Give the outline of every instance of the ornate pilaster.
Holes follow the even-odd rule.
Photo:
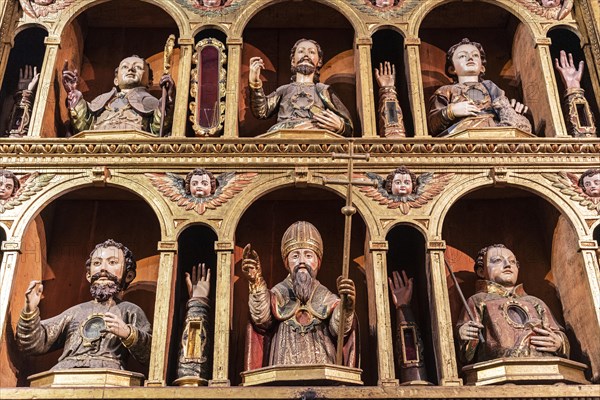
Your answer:
[[[2,39],[0,43],[0,87],[2,86],[9,55],[13,45],[13,36],[11,30],[15,17],[14,15],[17,9],[17,1],[2,1],[0,4],[0,36]]]
[[[158,249],[160,256],[155,305],[155,317],[153,323],[153,337],[151,350],[150,365],[146,386],[166,386],[166,369],[169,339],[168,332],[169,318],[164,317],[172,314],[170,309],[171,291],[173,283],[175,256],[177,252],[177,242],[173,241],[162,241],[158,243]]]
[[[586,61],[586,67],[588,70],[591,78],[593,90],[597,104],[600,104],[600,25],[598,22],[600,19],[600,2],[597,0],[582,0],[574,2],[574,10],[573,14],[578,22],[578,27],[581,33],[581,45],[585,55]],[[586,95],[592,96],[591,92]]]
[[[547,90],[541,90],[541,93],[545,93],[547,97],[552,120],[552,126],[554,126],[554,132],[556,137],[567,136],[567,131],[563,116],[561,101],[562,95],[559,95],[558,89],[553,70],[554,68],[550,51],[551,40],[548,38],[537,38],[535,43],[541,66]],[[550,95],[550,93],[555,93],[556,95]]]
[[[17,260],[17,258],[21,251],[21,242],[15,241],[4,241],[2,244],[2,257],[0,271],[0,342],[4,341],[3,335],[7,331],[5,330],[6,316],[8,311],[8,307],[15,271]]]
[[[228,48],[227,79],[226,99],[225,101],[226,107],[225,116],[224,137],[229,138],[238,137],[238,114],[239,102],[241,67],[241,55],[243,42],[242,38],[228,38],[226,43]]]
[[[181,37],[178,41],[180,49],[179,72],[177,83],[177,89],[173,123],[172,127],[171,136],[176,137],[185,137],[188,109],[188,102],[190,87],[190,78],[194,40],[193,38],[185,38]]]
[[[215,305],[214,338],[214,350],[213,371],[212,380],[209,381],[209,386],[229,386],[230,382],[228,378],[229,356],[229,319],[231,303],[231,276],[233,257],[234,245],[233,241],[217,241],[215,244],[215,250],[217,254],[217,277],[215,294],[215,298],[219,300]]]
[[[429,136],[427,125],[427,109],[425,103],[421,71],[420,55],[419,50],[421,42],[419,38],[405,38],[405,64],[408,71],[408,84],[409,96],[414,127],[414,133],[415,137],[425,136]],[[405,115],[407,110],[403,110]]]
[[[37,137],[41,136],[43,117],[45,110],[56,64],[56,60],[60,44],[60,37],[54,36],[49,36],[45,38],[46,50],[44,59],[40,73],[38,89],[31,115],[31,119],[28,136]]]
[[[458,377],[453,336],[452,321],[449,306],[449,300],[448,289],[446,283],[446,277],[444,259],[444,252],[446,248],[446,243],[442,240],[437,241],[430,241],[427,246],[429,268],[427,268],[428,286],[430,303],[432,308],[432,336],[436,361],[437,374],[440,385],[449,386],[458,386],[462,384],[462,380]]]
[[[378,334],[377,341],[378,365],[379,385],[388,386],[396,386],[399,382],[395,375],[394,358],[391,321],[387,279],[387,266],[386,257],[388,249],[388,241],[369,241],[369,252],[371,253],[373,274],[377,330]]]
[[[362,137],[377,137],[376,117],[374,112],[375,108],[374,91],[372,80],[371,50],[372,42],[371,38],[362,38],[356,40],[356,45],[358,53],[358,62],[359,70],[356,72],[358,91],[362,95],[358,100],[358,109],[362,122]],[[358,132],[358,127],[355,127],[355,132]]]

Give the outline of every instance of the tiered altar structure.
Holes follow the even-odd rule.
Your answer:
[[[535,0],[220,0],[8,0],[0,2],[0,168],[15,172],[25,190],[0,204],[1,269],[0,274],[0,395],[1,399],[184,398],[333,398],[437,398],[460,399],[507,398],[586,399],[600,394],[600,197],[588,196],[576,183],[585,171],[600,167],[600,132],[589,127],[600,118],[600,3],[596,0],[539,1]],[[324,251],[318,280],[333,291],[342,269],[345,201],[348,182],[348,160],[331,153],[367,155],[354,161],[353,180],[376,181],[403,165],[429,185],[425,196],[385,202],[366,186],[354,185],[349,275],[356,287],[357,352],[362,384],[348,387],[303,384],[300,370],[296,386],[287,374],[285,384],[242,386],[242,373],[248,370],[249,287],[242,273],[242,248],[250,242],[260,255],[264,279],[269,289],[286,277],[279,246],[283,232],[296,220],[310,221],[321,233]],[[123,388],[141,375],[112,376],[73,388],[43,374],[58,362],[59,350],[31,358],[20,352],[14,337],[29,281],[43,281],[42,318],[48,318],[90,298],[83,264],[94,245],[110,237],[126,244],[137,257],[137,276],[122,296],[141,307],[153,326],[149,367],[130,361],[126,370],[144,375],[142,386]],[[463,304],[445,262],[449,264],[467,298],[475,292],[474,258],[480,248],[493,243],[505,243],[520,261],[519,279],[529,293],[543,300],[564,329],[571,345],[570,360],[584,365],[583,378],[572,379],[561,358],[542,382],[537,364],[514,367],[495,376],[474,377],[458,358],[455,326]],[[431,135],[427,120],[429,98],[437,88],[452,82],[445,72],[446,50],[464,37],[483,44],[488,59],[485,76],[530,109],[524,114],[533,126],[531,135],[513,127],[472,128],[444,138]],[[260,56],[264,62],[261,77],[266,94],[290,81],[289,50],[300,37],[317,40],[325,53],[320,77],[348,108],[354,129],[351,138],[326,131],[293,129],[266,133],[276,120],[256,120],[250,110],[249,59]],[[73,130],[62,83],[63,67],[78,71],[80,92],[89,101],[113,88],[114,68],[134,53],[149,62],[155,77],[147,91],[160,99],[162,70],[170,72],[176,87],[171,125],[161,136],[137,130]],[[205,327],[206,386],[183,387],[176,384],[182,335],[194,327],[186,323],[186,275],[200,262],[211,268],[209,304]],[[402,342],[396,339],[399,322],[389,293],[388,277],[402,269],[414,280],[412,307],[422,338],[422,355],[428,381],[409,386],[401,384]],[[380,98],[374,69],[387,60],[396,67],[395,89],[407,137],[381,135]],[[174,183],[196,168],[204,168],[218,177],[226,195],[204,202],[161,187],[171,175]],[[580,84],[588,103],[565,110],[565,88],[553,63],[563,49],[586,64]],[[24,67],[33,66],[40,75],[28,106],[20,102],[29,81]],[[52,380],[32,384],[27,377],[38,374]],[[173,52],[164,46],[170,34],[176,37]],[[480,383],[516,382],[520,385],[476,385]]]

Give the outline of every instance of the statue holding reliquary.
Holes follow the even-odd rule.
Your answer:
[[[483,79],[486,65],[486,55],[481,44],[466,38],[454,45],[447,51],[445,73],[454,80],[453,84],[443,86],[437,89],[430,99],[428,115],[428,125],[432,136],[446,136],[473,128],[484,128],[501,126],[514,127],[526,132],[530,133],[532,129],[530,123],[523,114],[527,111],[527,107],[513,99],[512,101],[507,98],[504,91],[491,81]]]
[[[143,365],[149,362],[152,329],[143,310],[135,304],[120,300],[119,294],[126,289],[136,276],[136,263],[131,251],[122,244],[110,239],[95,246],[86,263],[86,278],[91,284],[90,290],[93,300],[73,306],[55,317],[41,320],[39,306],[43,291],[42,281],[32,281],[26,291],[25,307],[21,313],[17,326],[16,340],[20,350],[29,355],[45,354],[58,346],[63,346],[63,352],[57,363],[51,370],[58,371],[70,369],[91,368],[113,370],[123,370],[130,355]]]

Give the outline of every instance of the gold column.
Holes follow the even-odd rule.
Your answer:
[[[440,385],[447,386],[460,386],[462,382],[458,375],[453,336],[452,322],[449,305],[450,305],[447,285],[446,284],[446,268],[444,262],[444,252],[446,248],[446,244],[444,240],[429,241],[427,248],[428,256],[427,280],[428,278],[428,296],[430,300],[430,305],[432,309],[432,333],[438,379]]]
[[[574,15],[578,22],[578,27],[581,33],[581,45],[585,55],[586,61],[585,69],[587,68],[591,78],[594,94],[586,93],[586,97],[590,98],[594,95],[597,103],[600,104],[600,25],[598,22],[600,19],[600,2],[597,0],[581,0],[574,3]]]
[[[6,70],[9,55],[11,50],[14,45],[14,39],[11,30],[14,26],[15,12],[17,9],[17,2],[7,1],[0,1],[0,36],[2,37],[2,41],[0,44],[0,86],[1,88]]]
[[[13,241],[4,241],[1,246],[3,254],[1,262],[0,273],[0,342],[4,341],[3,335],[6,331],[5,326],[7,319],[8,306],[15,272],[18,255],[21,253],[21,242]]]
[[[552,123],[555,129],[555,133],[557,137],[562,136],[568,136],[566,126],[564,121],[561,103],[562,95],[558,90],[553,69],[554,68],[550,51],[551,39],[543,37],[541,38],[537,38],[535,44],[540,60],[546,86],[541,92],[546,94],[548,100],[549,108],[551,113]]]
[[[231,300],[231,279],[234,245],[234,241],[217,241],[215,244],[215,250],[217,254],[217,268],[216,266],[217,277],[215,295],[214,349],[213,368],[213,373],[212,380],[209,381],[209,386],[229,386],[230,382],[228,378],[229,354],[229,335]]]
[[[238,123],[241,65],[241,55],[243,42],[242,38],[228,38],[226,43],[228,48],[227,83],[225,104],[226,104],[224,131],[223,137],[228,138],[238,137]]]
[[[387,267],[386,256],[388,249],[388,241],[369,241],[369,249],[372,258],[376,317],[377,335],[378,368],[379,386],[397,386],[400,382],[395,377],[394,356],[392,334],[387,277]]]
[[[190,83],[190,77],[193,52],[194,39],[181,37],[178,41],[180,49],[179,70],[179,74],[177,80],[177,88],[173,122],[171,136],[174,137],[185,137],[188,111]]]
[[[49,36],[45,38],[46,49],[42,69],[40,72],[39,83],[34,105],[32,110],[30,126],[28,136],[37,137],[41,136],[42,124],[50,87],[53,81],[53,77],[55,69],[57,55],[60,44],[60,37],[56,36]]]
[[[158,243],[158,249],[160,256],[155,305],[155,311],[153,325],[150,365],[148,375],[148,379],[145,384],[147,387],[166,386],[166,369],[169,345],[168,330],[169,320],[172,313],[170,309],[171,297],[171,292],[173,284],[174,268],[175,256],[177,252],[177,241],[162,241]]]
[[[372,72],[371,55],[372,39],[368,37],[366,38],[360,38],[356,39],[356,45],[358,53],[358,63],[355,67],[357,83],[357,106],[362,125],[362,137],[377,137],[377,132],[375,108],[374,91],[372,80]]]
[[[407,77],[407,84],[409,92],[409,97],[414,126],[414,133],[415,137],[424,137],[429,136],[427,125],[427,110],[424,96],[424,92],[421,71],[420,55],[419,51],[421,42],[419,38],[406,38],[404,43],[405,47],[405,62]],[[397,73],[397,80],[399,75]]]

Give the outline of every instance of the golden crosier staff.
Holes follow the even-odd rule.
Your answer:
[[[163,57],[163,75],[169,75],[171,67],[172,60],[172,56],[175,43],[175,35],[171,34],[168,38],[165,45]],[[161,119],[159,135],[161,137],[163,136],[164,122],[166,110],[166,107],[168,92],[167,86],[163,86],[162,90],[161,105]]]

